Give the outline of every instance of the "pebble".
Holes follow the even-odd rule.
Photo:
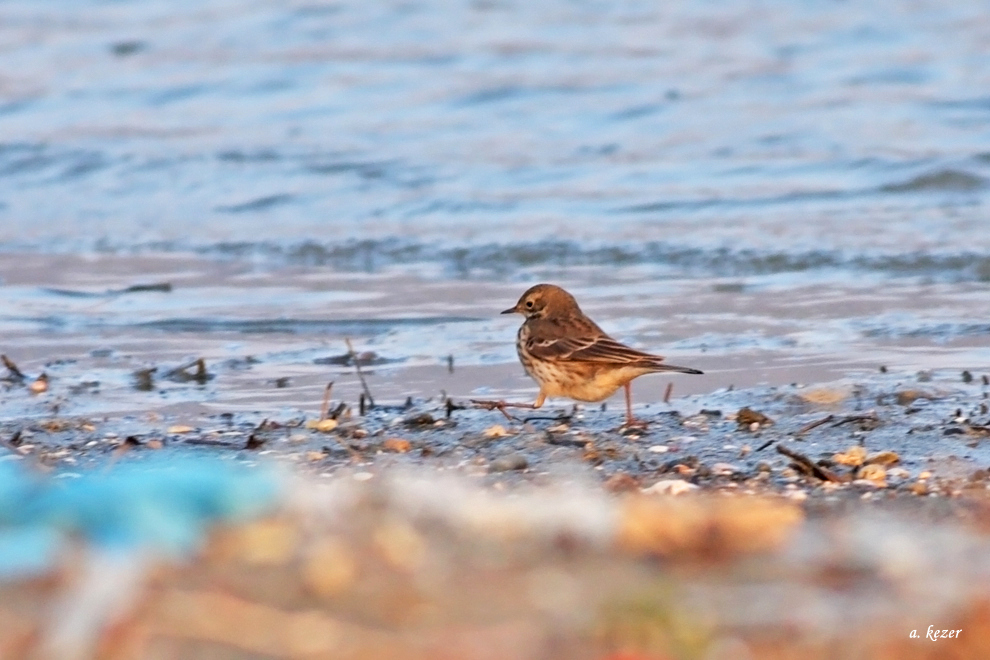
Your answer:
[[[528,460],[523,454],[511,454],[495,459],[490,465],[490,471],[495,472],[501,472],[519,470],[525,470],[528,466]]]
[[[669,451],[669,447],[664,445],[653,445],[646,450],[653,453],[665,453]]]
[[[657,482],[651,486],[642,490],[643,494],[655,494],[676,496],[699,489],[699,487],[684,480],[678,479],[672,479],[668,480],[662,480]]]

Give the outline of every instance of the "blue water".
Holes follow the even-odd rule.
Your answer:
[[[0,89],[0,240],[6,250],[179,250],[377,269],[396,261],[440,260],[446,275],[458,276],[457,253],[487,247],[472,257],[487,261],[608,264],[613,257],[686,269],[749,272],[838,266],[990,279],[990,237],[983,212],[990,172],[990,73],[989,31],[982,3],[889,2],[866,7],[837,2],[687,3],[505,2],[208,2],[5,2],[0,9],[4,75]]]

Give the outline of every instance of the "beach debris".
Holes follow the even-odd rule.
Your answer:
[[[403,418],[402,423],[408,427],[417,427],[434,425],[436,421],[430,413],[425,412],[410,415]]]
[[[412,447],[411,442],[405,439],[392,437],[385,440],[383,446],[386,450],[398,453],[406,453],[410,451]]]
[[[447,419],[450,419],[453,411],[458,410],[463,410],[467,408],[463,405],[459,404],[455,404],[449,396],[445,396],[445,415]]]
[[[866,413],[846,416],[832,424],[832,428],[838,427],[848,423],[855,423],[859,426],[860,430],[866,431],[870,431],[880,427],[883,423],[877,415],[875,411],[870,411]]]
[[[646,488],[642,489],[641,493],[652,495],[665,495],[678,496],[699,489],[698,486],[682,479],[669,479],[658,481]]]
[[[167,428],[167,433],[173,435],[186,434],[190,433],[195,430],[193,427],[186,425],[174,425]]]
[[[758,430],[762,427],[766,426],[773,425],[774,421],[762,413],[751,409],[748,407],[742,407],[736,415],[736,419],[737,423],[741,429],[746,429],[752,432]]]
[[[337,355],[314,359],[313,363],[319,365],[356,366],[372,366],[399,361],[394,359],[385,358],[373,351],[364,351],[360,353],[355,353],[352,349],[347,352]]]
[[[323,433],[329,433],[333,431],[338,427],[339,423],[337,420],[328,418],[327,419],[309,420],[305,423],[305,428]]]
[[[837,388],[816,388],[814,389],[805,390],[798,394],[798,397],[805,402],[821,406],[834,406],[849,397],[850,393],[849,389]]]
[[[972,374],[968,370],[964,370],[961,375],[963,383],[967,384],[971,383],[974,379]]]
[[[251,433],[247,439],[245,443],[244,449],[249,450],[255,450],[259,449],[266,443],[266,439],[258,436],[256,433]]]
[[[835,454],[832,458],[833,461],[841,465],[853,467],[858,467],[864,464],[867,456],[867,450],[863,447],[855,444],[844,452]]]
[[[933,394],[920,390],[903,390],[896,393],[896,401],[898,405],[905,406],[909,406],[919,399],[927,399],[931,400],[935,398]]]
[[[128,294],[153,292],[170,293],[173,289],[173,285],[169,282],[160,282],[156,283],[131,285],[122,289],[117,289],[107,290],[103,292],[90,292],[78,290],[57,288],[48,288],[42,289],[48,293],[69,297],[82,298],[113,297]]]
[[[46,373],[42,373],[33,381],[32,381],[28,387],[29,391],[33,394],[41,394],[48,391],[49,387],[49,379]]]
[[[331,381],[325,386],[324,392],[319,420],[321,421],[327,418],[328,414],[331,394],[334,383],[335,382]]]
[[[7,373],[3,380],[14,383],[21,383],[27,378],[24,373],[20,370],[16,364],[5,355],[0,355],[0,359],[7,370]]]
[[[502,472],[524,470],[530,465],[525,455],[518,453],[513,453],[494,459],[489,466],[490,472]]]
[[[625,472],[618,472],[607,479],[603,485],[605,490],[612,493],[629,493],[639,491],[642,487],[639,479]]]
[[[887,484],[886,478],[888,473],[882,465],[870,464],[872,465],[865,465],[858,470],[856,474],[856,479],[869,481],[875,486],[881,488],[886,488]]]
[[[353,346],[349,338],[345,338],[345,342],[349,353],[352,357],[355,370],[361,384],[364,395],[366,396],[369,408],[374,408],[375,404],[374,400],[361,369],[361,362],[357,353],[354,351]],[[360,414],[364,415],[364,405]]]
[[[779,443],[775,446],[777,452],[793,460],[792,467],[800,472],[823,481],[834,482],[840,482],[841,480],[836,474],[827,468],[817,464],[802,454]]]
[[[203,358],[198,358],[169,370],[163,374],[163,377],[174,382],[182,383],[189,382],[195,382],[202,385],[214,378],[214,375],[208,373]]]
[[[151,367],[134,371],[132,375],[134,379],[134,388],[139,391],[152,391],[154,387],[153,377],[158,367]]]
[[[490,427],[489,427],[482,432],[483,437],[488,438],[499,438],[511,435],[501,424],[496,424]]]
[[[833,420],[835,415],[829,414],[829,415],[809,423],[799,429],[795,434],[797,438],[816,428]]]
[[[864,460],[864,465],[875,465],[888,466],[895,465],[900,462],[900,457],[896,452],[890,451],[882,451],[870,455]]]
[[[781,546],[796,530],[803,521],[803,512],[797,503],[778,499],[750,498],[720,498],[700,496],[685,498],[666,498],[631,496],[622,500],[619,517],[619,529],[616,542],[619,549],[632,554],[665,557],[724,558],[736,555],[767,552]]]

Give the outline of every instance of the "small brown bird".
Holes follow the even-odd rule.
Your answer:
[[[501,409],[506,405],[540,408],[547,397],[560,396],[587,402],[603,401],[623,386],[625,390],[628,426],[635,424],[631,403],[631,380],[648,373],[671,372],[702,374],[701,370],[665,364],[662,357],[631,348],[610,337],[581,311],[574,297],[562,288],[549,284],[538,284],[527,290],[514,307],[504,310],[501,314],[522,313],[526,318],[517,335],[517,352],[526,372],[541,386],[534,404],[506,404],[502,402],[478,402],[479,404]]]

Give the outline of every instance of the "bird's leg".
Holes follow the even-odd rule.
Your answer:
[[[471,403],[477,407],[489,410],[493,410],[497,409],[511,421],[516,421],[506,410],[507,407],[534,409],[541,408],[547,396],[541,389],[534,403],[530,403],[507,402],[503,400],[496,401],[488,400],[476,400],[472,399]]]
[[[628,382],[624,385],[627,414],[625,428],[637,428],[644,429],[648,426],[646,422],[637,419],[633,416],[631,400],[631,382]]]

